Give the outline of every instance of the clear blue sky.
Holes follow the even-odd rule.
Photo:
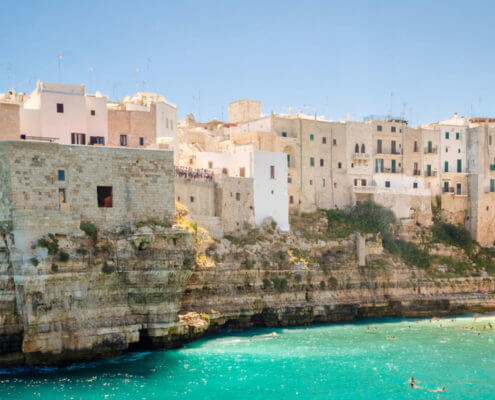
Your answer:
[[[495,115],[495,4],[491,2],[443,1],[186,1],[67,1],[50,0],[42,1],[2,0],[0,5],[2,26],[0,38],[0,91],[12,86],[19,91],[31,91],[37,78],[48,81],[58,81],[57,54],[62,53],[61,76],[63,83],[86,83],[90,92],[98,90],[115,100],[139,90],[158,92],[179,106],[180,118],[190,112],[199,113],[198,91],[201,95],[200,110],[202,120],[227,117],[227,104],[235,99],[250,98],[262,101],[264,113],[305,105],[332,119],[340,119],[349,113],[353,120],[372,113],[387,114],[390,110],[390,93],[394,92],[392,113],[400,115],[406,102],[406,116],[413,125],[449,117],[455,110],[464,115]]]

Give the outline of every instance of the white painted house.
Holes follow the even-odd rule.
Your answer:
[[[287,166],[287,158],[285,154],[281,153],[261,151],[250,151],[232,154],[226,153],[196,152],[196,166],[200,168],[211,169],[218,175],[224,174],[235,177],[253,178],[253,190],[255,223],[260,225],[266,217],[272,217],[282,231],[289,231],[289,216],[287,182],[288,173]]]
[[[108,98],[98,93],[94,95],[87,95],[85,85],[73,85],[38,81],[36,88],[29,96],[21,108],[20,119],[21,135],[38,139],[52,140],[61,144],[106,144],[108,137],[108,119],[107,106]]]

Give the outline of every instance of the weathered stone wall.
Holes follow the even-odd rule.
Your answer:
[[[173,152],[125,149],[85,146],[72,146],[35,142],[0,142],[0,177],[7,185],[2,187],[2,196],[8,199],[0,204],[0,216],[6,219],[12,218],[11,210],[39,211],[39,222],[35,211],[30,214],[35,220],[29,223],[34,230],[40,230],[44,223],[44,212],[75,213],[81,219],[93,222],[100,227],[111,227],[115,225],[152,218],[163,219],[172,217],[174,213]],[[97,193],[97,186],[111,186],[113,193],[113,208],[103,208],[98,206]],[[65,189],[67,202],[61,207],[59,199],[59,189]],[[65,181],[58,180],[58,170],[65,171]],[[9,189],[11,193],[11,207],[9,203]]]
[[[0,140],[19,140],[21,135],[20,124],[20,106],[17,104],[0,103]]]
[[[141,147],[148,148],[155,148],[157,145],[156,122],[156,106],[152,104],[150,111],[108,110],[108,145],[120,147],[120,135],[127,135],[128,142],[127,147],[137,148]],[[139,138],[144,138],[144,145],[140,146]]]
[[[224,233],[228,234],[234,232],[238,232],[244,225],[255,226],[254,205],[254,191],[252,178],[238,178],[226,176],[222,176],[219,181],[218,186],[219,193],[217,197],[217,205],[221,218]]]

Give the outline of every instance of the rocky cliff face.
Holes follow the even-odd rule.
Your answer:
[[[306,221],[313,231],[294,229],[293,234],[283,234],[268,226],[260,230],[247,230],[238,237],[229,237],[213,244],[205,254],[195,255],[192,235],[178,229],[158,226],[130,227],[103,234],[97,241],[83,234],[48,238],[29,255],[17,253],[11,237],[4,230],[0,246],[0,363],[4,365],[19,363],[31,364],[68,362],[116,355],[128,350],[179,346],[184,342],[221,328],[245,328],[255,326],[281,326],[346,321],[369,316],[423,316],[495,310],[495,279],[484,272],[470,276],[451,273],[448,266],[436,265],[427,270],[410,267],[384,251],[379,236],[368,235],[365,241],[367,266],[359,266],[357,237],[331,238],[324,233],[324,220]]]

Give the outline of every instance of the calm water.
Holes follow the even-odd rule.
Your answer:
[[[427,320],[370,320],[361,323],[287,329],[261,329],[232,334],[225,334],[195,342],[180,350],[137,353],[112,360],[74,366],[59,370],[3,370],[0,376],[0,399],[146,399],[422,399],[495,399],[495,318],[479,318],[476,323],[471,316],[434,322]],[[411,376],[415,377],[421,389],[413,390],[407,383]],[[430,393],[426,389],[436,389],[446,384],[446,393]],[[489,321],[494,325],[494,330],[481,330]],[[481,331],[481,337],[478,332],[464,329],[471,326]],[[262,336],[275,331],[278,337]],[[397,340],[387,340],[386,335],[395,336]]]

